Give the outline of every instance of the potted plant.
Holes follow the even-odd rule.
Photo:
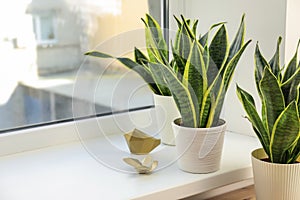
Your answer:
[[[294,56],[285,68],[280,66],[279,57],[280,59],[280,53],[279,49],[281,41],[281,37],[278,38],[276,53],[268,63],[261,53],[258,44],[256,45],[255,56],[255,78],[257,91],[260,97],[261,107],[261,115],[259,115],[253,98],[249,93],[237,86],[237,94],[247,114],[247,118],[251,123],[254,131],[261,142],[262,148],[252,151],[252,162],[256,194],[258,200],[296,200],[300,199],[300,142],[299,96],[300,94],[300,68],[297,59],[298,46]]]
[[[150,67],[148,65],[149,62],[153,63],[157,63],[159,58],[161,62],[163,57],[164,61],[169,62],[169,50],[166,42],[163,36],[161,28],[158,22],[151,16],[147,14],[143,20],[145,27],[145,38],[146,42],[147,56],[139,49],[135,47],[134,50],[134,60],[128,58],[116,57],[97,51],[91,51],[86,53],[85,55],[93,56],[101,58],[115,58],[125,66],[130,69],[135,71],[140,77],[142,77],[152,91],[153,93],[157,122],[158,125],[162,143],[169,145],[175,145],[175,141],[171,125],[171,122],[176,118],[180,116],[177,108],[165,81],[158,75],[153,74]],[[174,63],[171,60],[170,63]]]
[[[182,69],[183,73],[181,74],[174,72],[173,67],[163,62],[149,64],[151,70],[157,74],[162,73],[172,94],[182,118],[175,119],[172,125],[176,138],[176,148],[178,156],[178,162],[179,168],[185,171],[195,173],[207,173],[216,171],[219,169],[226,123],[223,119],[219,119],[225,95],[229,86],[233,73],[242,54],[251,41],[244,42],[245,30],[244,15],[242,18],[239,28],[231,45],[229,45],[227,30],[225,23],[217,23],[210,28],[219,27],[209,43],[209,36],[210,30],[200,38],[196,34],[196,25],[190,26],[191,22],[182,16],[182,21],[177,20],[178,24],[182,24],[188,36],[181,40],[184,46],[184,55],[176,50],[177,41],[175,41],[173,48],[173,54],[177,68]],[[186,59],[186,63],[181,61]]]

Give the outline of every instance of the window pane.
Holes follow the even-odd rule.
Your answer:
[[[40,31],[39,29],[41,36],[41,38],[39,38],[43,41],[44,40],[53,40],[54,38],[54,32],[53,21],[53,17],[51,16],[41,16],[39,17],[40,23]]]
[[[0,21],[1,25],[0,38],[1,63],[0,72],[0,130],[3,130],[71,118],[143,107],[152,105],[152,98],[150,90],[141,78],[117,62],[113,61],[86,57],[84,53],[94,48],[117,56],[132,56],[132,50],[136,46],[144,49],[144,25],[140,19],[150,12],[160,22],[160,0],[154,0],[63,0],[10,0],[0,10]]]

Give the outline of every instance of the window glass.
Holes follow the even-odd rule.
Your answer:
[[[54,26],[54,18],[52,15],[48,15],[44,16],[43,15],[39,16],[35,16],[34,19],[34,23],[35,23],[34,27],[36,27],[35,29],[35,33],[37,41],[41,43],[45,42],[49,42],[54,40],[55,39]]]
[[[16,128],[80,117],[151,106],[152,102],[151,92],[141,78],[114,60],[107,60],[85,57],[84,53],[90,50],[95,49],[118,56],[131,56],[134,46],[143,47],[144,43],[144,25],[141,19],[147,13],[152,14],[160,22],[160,0],[24,0],[12,0],[6,2],[0,9],[0,50],[1,54],[0,81],[0,131]]]

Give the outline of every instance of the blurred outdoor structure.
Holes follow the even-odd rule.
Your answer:
[[[86,114],[102,113],[131,108],[152,105],[152,100],[150,91],[140,78],[134,73],[130,72],[118,63],[99,59],[85,58],[84,53],[93,49],[98,49],[115,55],[122,56],[130,54],[135,45],[144,45],[144,25],[141,20],[146,13],[150,13],[160,21],[160,0],[36,0],[12,0],[6,2],[0,9],[0,25],[0,44],[1,60],[0,75],[0,130],[15,128],[37,123],[41,123],[74,117],[72,104],[76,101],[76,105],[82,105],[82,110],[92,108],[92,111]],[[93,93],[97,92],[95,99],[88,98],[79,92],[74,91],[74,85],[77,81],[82,84],[79,90],[86,91],[91,90],[90,85],[101,84],[97,86],[97,91],[90,91]],[[122,97],[128,93],[134,94],[134,100],[130,102],[122,102]],[[143,85],[137,89],[135,85]],[[139,89],[137,93],[131,92]],[[117,95],[114,91],[119,91]]]

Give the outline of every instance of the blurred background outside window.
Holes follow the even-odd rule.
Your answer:
[[[0,131],[40,124],[67,119],[102,113],[107,113],[152,105],[152,99],[150,90],[136,74],[131,72],[117,62],[85,57],[84,53],[93,49],[97,49],[121,56],[131,55],[134,45],[144,45],[144,25],[140,19],[148,12],[160,21],[161,0],[29,0],[11,0],[4,3],[0,8],[0,60]],[[74,104],[77,110],[74,115]],[[130,95],[125,101],[123,97]]]

